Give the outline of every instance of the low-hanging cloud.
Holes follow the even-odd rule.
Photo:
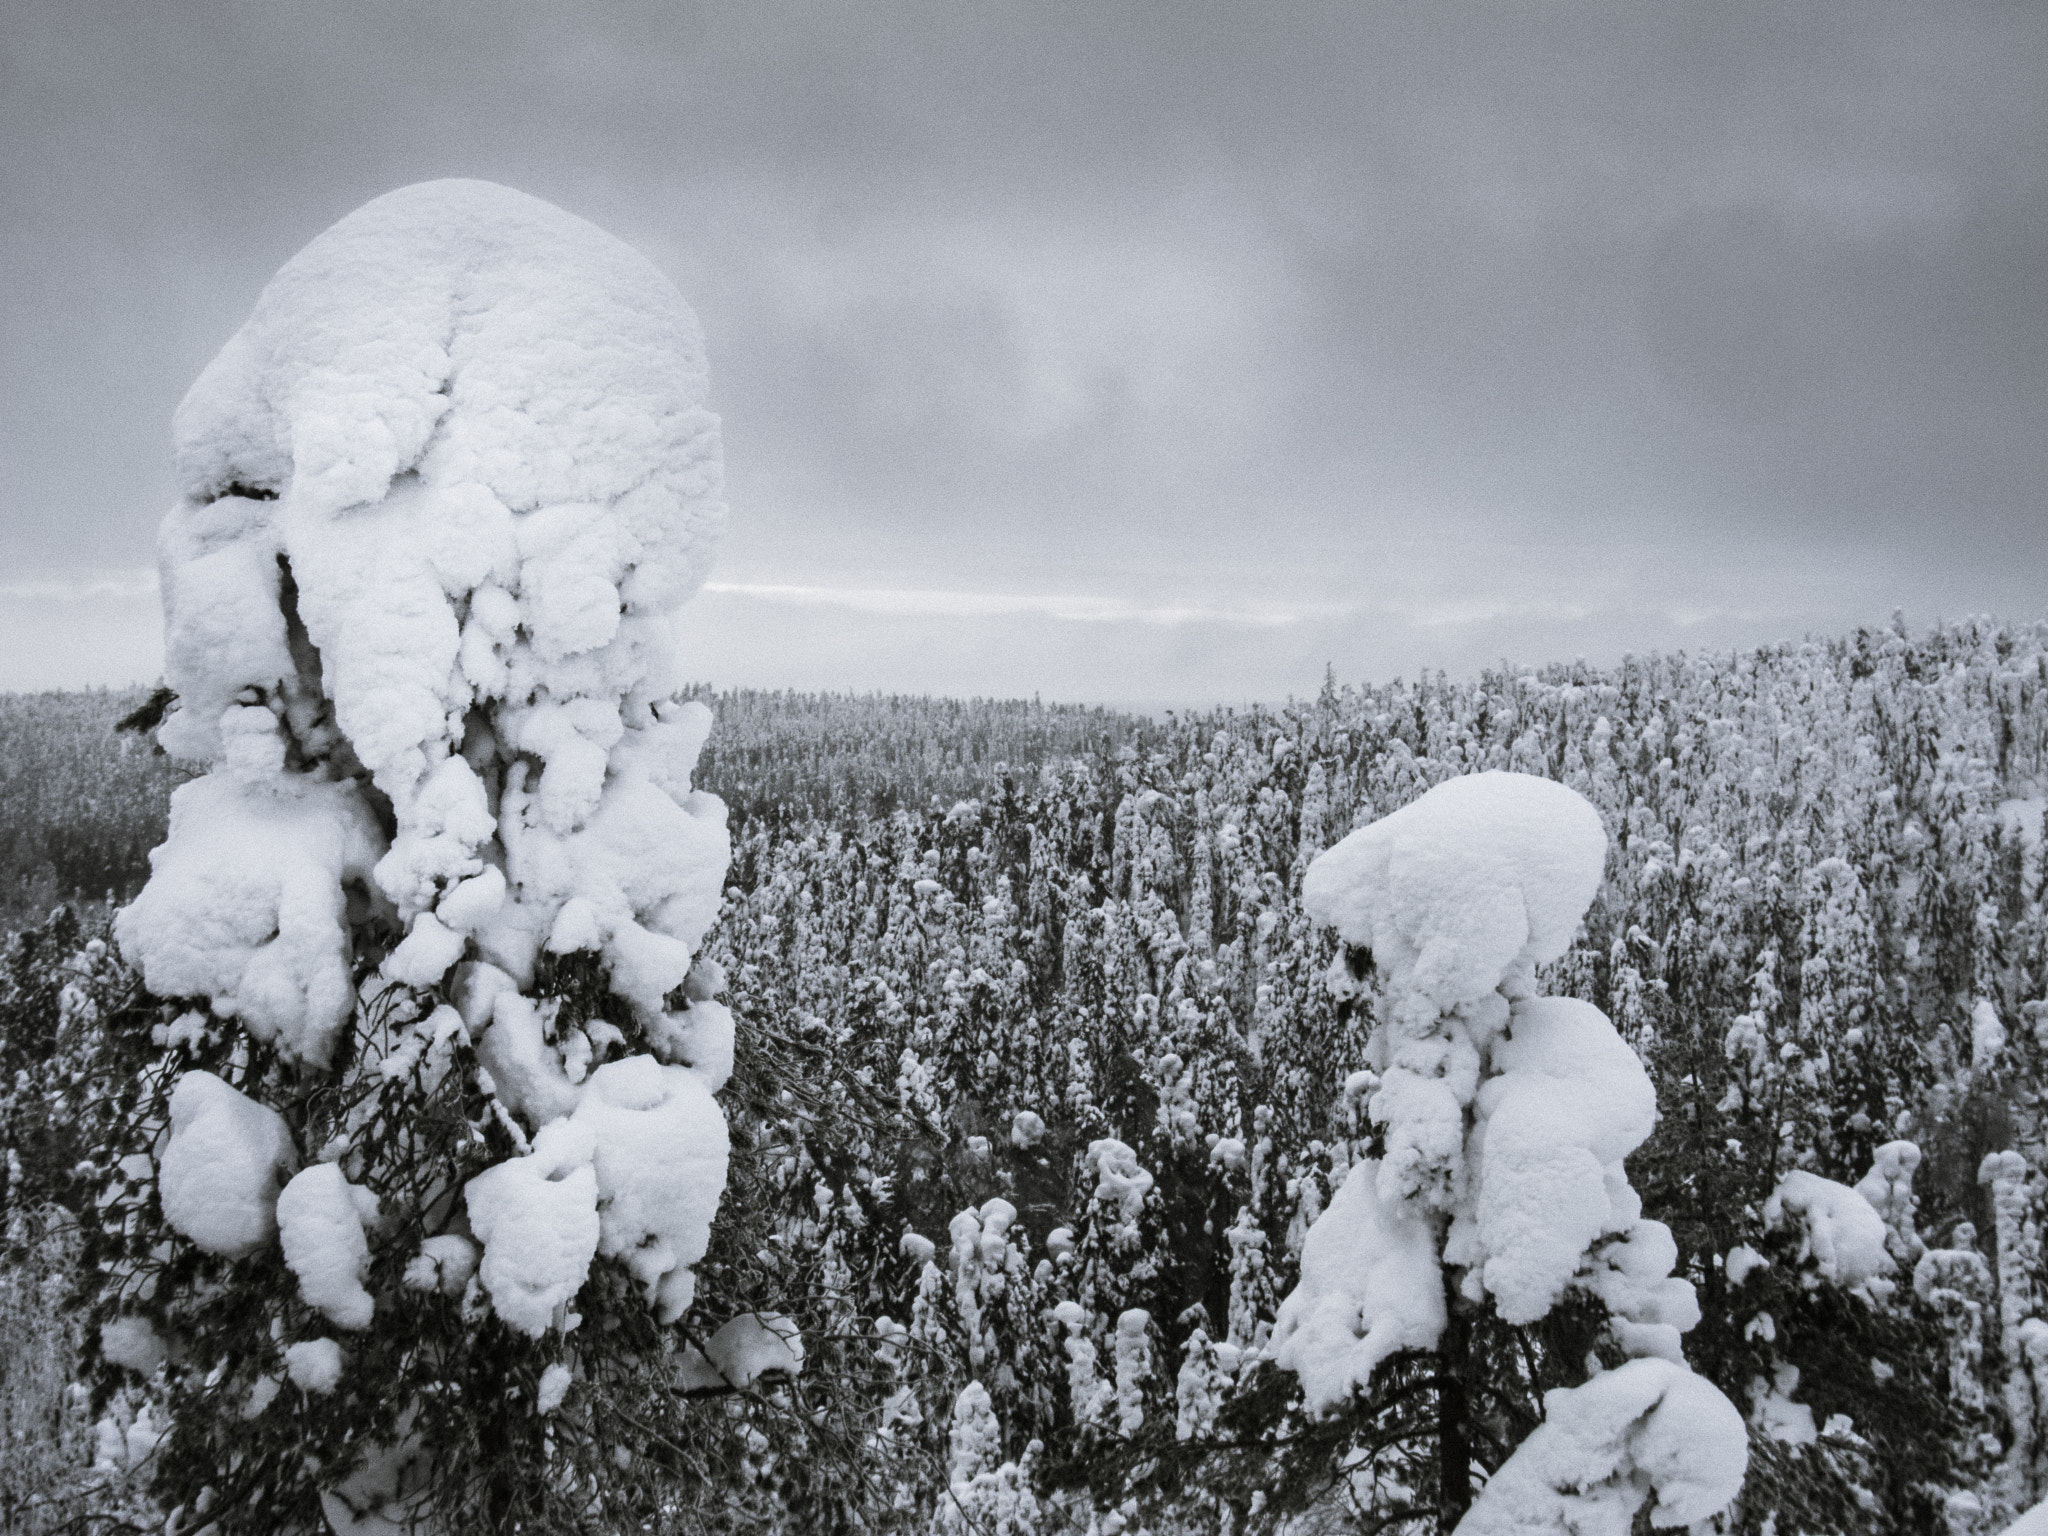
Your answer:
[[[553,199],[636,243],[675,277],[706,323],[735,513],[717,599],[736,624],[772,626],[808,604],[807,644],[833,648],[852,622],[924,624],[890,684],[976,688],[972,666],[1066,697],[1127,696],[1132,672],[1161,667],[1283,693],[1332,659],[1353,676],[1510,651],[1524,657],[1838,629],[1909,611],[2038,613],[2048,577],[2040,488],[2048,482],[2048,124],[2048,10],[1830,0],[1676,8],[1588,0],[1401,8],[1199,0],[1173,7],[655,3],[564,10],[516,0],[481,29],[465,13],[382,0],[336,9],[31,0],[0,64],[0,252],[14,292],[0,341],[0,557],[17,585],[142,564],[171,488],[165,466],[169,412],[277,265],[332,219],[400,182],[480,174]],[[759,632],[793,677],[831,671]],[[968,632],[1015,619],[1000,649]]]

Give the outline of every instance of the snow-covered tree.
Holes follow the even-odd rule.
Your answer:
[[[643,1463],[673,1434],[673,1325],[687,1318],[728,1171],[728,1131],[716,1094],[734,1068],[734,1029],[717,970],[693,959],[718,910],[730,852],[723,804],[690,783],[710,713],[680,701],[668,616],[703,580],[723,525],[718,421],[705,410],[705,352],[694,316],[654,266],[592,225],[502,186],[447,180],[384,195],[334,226],[283,267],[176,413],[179,501],[161,532],[168,684],[178,696],[160,740],[207,771],[178,790],[148,884],[114,925],[122,952],[165,1006],[125,1132],[128,1181],[108,1203],[100,1309],[107,1367],[157,1377],[171,1419],[158,1490],[225,1529],[273,1530],[323,1515],[334,1530],[552,1528],[655,1510]]]
[[[1452,780],[1345,839],[1313,864],[1303,884],[1307,910],[1340,933],[1347,947],[1331,985],[1352,995],[1374,974],[1384,1003],[1367,1062],[1377,1081],[1368,1102],[1379,1154],[1354,1163],[1302,1249],[1300,1283],[1281,1305],[1272,1351],[1318,1413],[1349,1407],[1388,1362],[1419,1351],[1433,1354],[1435,1513],[1440,1529],[1485,1532],[1623,1531],[1648,1500],[1656,1525],[1704,1523],[1734,1500],[1747,1464],[1746,1428],[1732,1404],[1684,1365],[1679,1335],[1699,1318],[1692,1285],[1670,1275],[1677,1251],[1666,1226],[1646,1218],[1622,1166],[1654,1126],[1655,1094],[1639,1060],[1591,1003],[1535,994],[1535,967],[1562,956],[1600,884],[1607,842],[1596,811],[1568,787],[1523,775],[1489,772]],[[1480,1363],[1471,1347],[1473,1320],[1485,1312],[1512,1326],[1537,1324],[1575,1292],[1604,1308],[1612,1370],[1598,1357],[1566,1368],[1589,1379],[1544,1393],[1541,1423],[1519,1441],[1490,1403],[1499,1362]],[[1391,1470],[1362,1502],[1394,1519],[1424,1517],[1413,1482]]]

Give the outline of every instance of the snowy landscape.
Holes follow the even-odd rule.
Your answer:
[[[0,1536],[455,1536],[459,1533],[915,1533],[919,1536],[2048,1536],[2048,620],[1868,618],[1765,642],[1769,590],[1797,560],[1758,558],[1700,615],[1597,654],[1395,674],[1313,647],[1381,610],[1318,606],[1319,564],[1392,594],[1420,549],[1449,593],[1413,606],[1410,638],[1545,615],[1563,657],[1604,580],[1640,599],[1625,556],[1530,565],[1451,515],[1410,530],[1386,447],[1326,461],[1381,496],[1370,561],[1346,565],[1338,523],[1262,596],[1257,512],[1192,500],[1163,548],[1229,517],[1210,595],[1192,555],[1166,597],[941,588],[881,514],[867,587],[722,566],[752,487],[796,548],[800,474],[727,477],[752,428],[716,389],[724,356],[675,280],[699,266],[497,179],[433,174],[314,225],[219,337],[168,420],[174,502],[154,529],[161,652],[75,677],[31,609],[102,601],[100,577],[0,585],[13,666],[0,706]],[[1272,402],[1194,367],[1128,361],[1077,390],[1042,371],[1027,436],[1118,484],[1143,480],[1053,420],[1071,407],[1144,426],[1148,388],[1201,397],[1187,444]],[[1943,569],[2023,585],[2039,556],[2039,501],[2006,501],[2002,406],[1981,412]],[[840,614],[849,652],[927,681],[899,691],[805,686],[837,642],[760,612]],[[1061,703],[929,684],[1033,664],[1116,681]],[[1209,666],[1220,677],[1323,677],[1261,703],[1159,702]],[[974,561],[1005,567],[1015,520],[994,495],[964,518]],[[1094,672],[1025,643],[990,620],[1093,630]],[[1282,502],[1299,437],[1232,462]],[[1599,483],[1575,437],[1528,508]],[[1639,558],[1677,587],[1700,576],[1645,517]],[[1049,569],[1117,563],[1048,520]],[[908,372],[975,387],[938,330]],[[712,662],[752,645],[768,661],[719,687]],[[1319,410],[1305,386],[1267,424]],[[55,43],[19,69],[54,81]]]

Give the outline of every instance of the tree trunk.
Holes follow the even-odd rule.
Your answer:
[[[1469,1363],[1469,1328],[1447,1270],[1445,1276],[1447,1319],[1437,1352],[1437,1384],[1439,1485],[1438,1512],[1440,1536],[1451,1536],[1472,1503],[1470,1440],[1468,1434],[1469,1405],[1465,1385]]]

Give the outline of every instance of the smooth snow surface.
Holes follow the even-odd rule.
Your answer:
[[[1570,1282],[1586,1249],[1600,1236],[1627,1230],[1640,1214],[1640,1204],[1628,1186],[1622,1160],[1648,1137],[1656,1121],[1655,1092],[1640,1061],[1597,1007],[1571,998],[1525,998],[1514,1003],[1508,1035],[1495,1046],[1491,1062],[1496,1070],[1476,1095],[1480,1121],[1472,1148],[1477,1177],[1476,1246],[1465,1262],[1477,1263],[1505,1321],[1527,1323],[1545,1314]]]
[[[1314,920],[1334,927],[1348,944],[1370,949],[1392,992],[1420,992],[1442,1012],[1495,990],[1512,968],[1544,964],[1564,953],[1602,878],[1607,839],[1598,814],[1585,799],[1564,785],[1527,775],[1487,772],[1446,781],[1407,806],[1350,834],[1312,863],[1303,881],[1303,903]]]
[[[704,1352],[711,1366],[733,1387],[745,1388],[767,1375],[795,1376],[801,1372],[805,1354],[799,1331],[793,1320],[779,1314],[746,1313],[736,1316],[720,1327],[708,1342]]]
[[[102,1325],[100,1332],[101,1353],[108,1362],[129,1369],[146,1378],[152,1375],[167,1358],[167,1349],[151,1321],[145,1317],[130,1315],[116,1318]]]
[[[371,1259],[364,1225],[376,1220],[377,1203],[373,1194],[349,1184],[338,1165],[318,1162],[298,1173],[284,1188],[276,1207],[286,1264],[298,1279],[302,1299],[343,1329],[360,1330],[371,1325],[375,1301],[363,1286]]]
[[[2021,1516],[2003,1531],[2002,1536],[2048,1536],[2048,1501],[2043,1501]]]
[[[1747,1465],[1747,1432],[1741,1416],[1718,1390],[1685,1368],[1662,1360],[1640,1359],[1599,1375],[1580,1387],[1545,1394],[1545,1418],[1486,1485],[1457,1529],[1457,1536],[1628,1536],[1637,1510],[1654,1495],[1650,1522],[1660,1528],[1688,1526],[1712,1518],[1739,1493]]]
[[[321,1338],[292,1344],[285,1351],[287,1374],[294,1385],[311,1394],[324,1395],[332,1392],[339,1381],[344,1362],[338,1345],[333,1339]]]
[[[288,1125],[279,1114],[242,1094],[213,1074],[195,1069],[182,1075],[170,1099],[171,1135],[158,1172],[158,1189],[164,1216],[174,1228],[208,1252],[229,1257],[241,1257],[268,1244],[277,1234],[276,1204],[283,1179],[297,1162]]]
[[[1344,1405],[1380,1363],[1401,1350],[1434,1348],[1447,1321],[1443,1279],[1433,1226],[1408,1201],[1387,1199],[1379,1192],[1376,1163],[1369,1161],[1356,1165],[1304,1239],[1300,1283],[1281,1304],[1272,1341],[1272,1356],[1279,1365],[1298,1374],[1310,1412],[1323,1413]]]
[[[1781,1179],[1763,1208],[1767,1228],[1795,1227],[1801,1234],[1800,1260],[1811,1263],[1818,1278],[1853,1290],[1895,1268],[1886,1246],[1889,1231],[1883,1218],[1859,1191],[1802,1170],[1793,1170]]]
[[[276,1041],[288,1056],[324,1068],[355,1004],[346,916],[348,883],[367,884],[385,841],[357,786],[283,773],[256,781],[213,773],[173,791],[168,839],[150,854],[152,876],[135,902],[116,915],[115,938],[153,992],[165,997],[206,997],[217,1015],[240,1019],[260,1040]]]

